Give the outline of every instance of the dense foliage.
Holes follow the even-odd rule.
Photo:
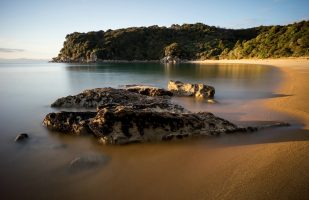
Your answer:
[[[262,58],[277,57],[300,56],[309,56],[309,20],[296,23],[284,26],[262,26],[254,28],[234,30],[205,25],[201,23],[192,24],[174,25],[168,28],[156,26],[144,27],[134,27],[123,29],[82,33],[75,32],[66,36],[66,40],[57,58],[54,58],[55,61],[69,62],[82,61],[89,61],[98,59],[107,60],[157,60],[168,55],[176,56],[182,59],[194,60],[201,59],[221,59],[226,58],[230,59],[249,58]]]

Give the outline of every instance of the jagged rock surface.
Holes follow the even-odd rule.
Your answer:
[[[52,106],[57,107],[81,107],[88,108],[97,107],[97,112],[70,112],[48,113],[42,123],[48,128],[52,130],[68,134],[83,135],[92,135],[98,138],[99,142],[106,144],[123,144],[137,142],[145,142],[163,140],[170,140],[174,138],[180,139],[186,137],[204,135],[215,135],[223,133],[246,132],[258,131],[257,129],[281,126],[287,126],[288,124],[279,122],[275,124],[262,127],[252,127],[242,128],[228,121],[207,112],[191,113],[179,105],[171,103],[169,98],[158,96],[153,97],[129,91],[124,89],[102,88],[87,90],[75,96],[70,96],[58,99]]]
[[[168,110],[174,112],[183,112],[184,108],[178,105],[170,103],[170,100],[162,97],[153,97],[129,91],[125,89],[105,88],[95,88],[97,89],[86,90],[79,94],[73,96],[69,96],[57,99],[51,106],[53,107],[74,108],[96,108],[101,106],[105,106],[110,104],[117,105],[132,106],[136,106],[140,105],[150,107],[158,110],[163,109]],[[158,90],[155,90],[154,93],[158,92]]]
[[[173,93],[167,90],[160,88],[149,86],[139,85],[135,85],[133,86],[127,86],[125,89],[128,91],[141,94],[143,95],[152,96],[173,96]]]
[[[145,109],[134,109],[131,107],[118,106],[114,108],[107,108],[100,110],[94,119],[90,122],[89,126],[95,136],[99,137],[104,143],[112,144],[138,142],[145,142],[163,140],[168,140],[174,137],[181,138],[196,135],[214,135],[227,132],[234,132],[240,129],[237,126],[223,119],[217,117],[210,113],[203,112],[201,113],[182,113],[160,112],[155,112]]]
[[[43,121],[43,125],[44,125],[49,129],[54,131],[58,131],[63,133],[70,134],[81,135],[88,134],[92,131],[90,131],[88,126],[89,122],[90,119],[95,117],[97,113],[95,112],[60,112],[58,113],[51,113],[47,114]]]
[[[163,140],[169,140],[173,138],[180,138],[197,135],[216,135],[222,133],[229,133],[237,131],[243,131],[243,129],[223,119],[217,117],[210,113],[205,112],[197,113],[175,113],[167,111],[157,112],[146,107],[144,108],[138,108],[131,106],[111,106],[103,108],[96,113],[94,112],[69,112],[51,113],[46,116],[43,122],[44,125],[53,130],[61,132],[74,134],[78,135],[83,134],[91,134],[98,138],[102,142],[106,144],[120,144],[136,142],[145,142]]]
[[[202,84],[198,84],[184,83],[180,81],[174,81],[170,80],[168,84],[168,90],[172,92],[175,96],[194,96],[198,98],[213,98],[215,93],[215,89],[214,87]]]

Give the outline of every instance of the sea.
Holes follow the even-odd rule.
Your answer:
[[[233,145],[238,145],[240,141],[248,140],[243,137],[254,137],[250,135],[224,136],[208,138],[189,139],[164,143],[139,144],[120,146],[101,146],[93,137],[78,137],[51,132],[42,125],[42,121],[48,113],[62,110],[49,107],[57,98],[77,94],[87,89],[106,87],[119,88],[129,84],[140,84],[166,88],[169,80],[177,80],[188,83],[202,83],[215,87],[215,103],[208,103],[204,100],[199,100],[191,97],[173,98],[173,102],[177,103],[194,112],[207,111],[238,124],[250,124],[289,119],[284,114],[268,109],[262,102],[270,98],[281,96],[275,92],[279,86],[282,75],[279,69],[271,66],[240,64],[198,64],[186,63],[174,65],[167,65],[156,63],[113,63],[93,64],[49,63],[45,61],[39,62],[0,62],[0,190],[2,199],[117,199],[134,198],[134,196],[145,197],[150,194],[159,199],[169,199],[169,190],[177,191],[185,189],[185,184],[180,184],[195,176],[199,177],[198,173],[191,174],[194,167],[202,163],[193,157],[198,155],[207,157],[213,149]],[[103,157],[106,161],[72,170],[72,161],[77,158],[90,158],[96,159]],[[29,139],[22,143],[14,143],[14,138],[21,133],[29,134]],[[184,168],[180,167],[190,163],[190,167]],[[181,197],[186,200],[186,195]]]

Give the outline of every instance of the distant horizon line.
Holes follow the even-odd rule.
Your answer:
[[[0,60],[45,60],[49,58],[28,58],[24,57],[14,58],[4,58],[0,57]]]

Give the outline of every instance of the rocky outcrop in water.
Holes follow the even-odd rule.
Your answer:
[[[82,135],[91,135],[97,138],[100,143],[107,144],[122,144],[138,142],[145,142],[177,139],[181,139],[187,137],[209,135],[216,135],[224,133],[245,132],[252,132],[264,127],[251,127],[243,128],[207,112],[191,113],[179,105],[171,103],[170,98],[166,98],[159,95],[155,96],[151,96],[151,91],[145,95],[138,92],[124,89],[104,88],[97,88],[99,89],[87,90],[77,95],[61,98],[51,105],[57,107],[68,107],[91,108],[96,107],[97,111],[48,113],[42,123],[51,130],[67,134]],[[273,126],[285,126],[285,123],[277,123]]]
[[[201,83],[199,84],[183,83],[179,81],[174,81],[170,80],[168,84],[168,90],[172,92],[175,96],[194,96],[198,98],[213,98],[215,93],[215,91],[214,87],[202,84]]]
[[[161,63],[166,64],[177,64],[181,62],[181,60],[176,56],[167,56],[163,57],[160,61]]]
[[[170,96],[172,93],[163,89],[145,86],[130,86],[125,89],[103,88],[99,88],[85,91],[79,94],[58,99],[51,106],[56,107],[97,108],[97,112],[67,112],[51,113],[46,116],[43,123],[46,127],[52,130],[68,134],[81,135],[92,135],[99,139],[100,142],[106,144],[121,144],[125,143],[167,140],[174,138],[180,138],[197,135],[214,135],[222,133],[228,133],[243,130],[233,124],[210,113],[203,112],[199,113],[191,113],[179,105],[171,103],[170,99],[164,96]]]
[[[197,113],[177,113],[166,110],[156,111],[145,106],[137,108],[133,106],[111,106],[100,109],[98,112],[69,112],[51,113],[46,116],[43,123],[46,127],[59,132],[68,133],[77,135],[86,134],[94,135],[101,142],[105,144],[122,144],[136,142],[144,142],[166,140],[176,138],[180,139],[184,137],[200,135],[215,135],[223,133],[230,133],[238,131],[244,131],[244,129],[240,128],[226,120],[217,117],[210,113],[205,112]]]
[[[29,138],[28,134],[26,133],[21,133],[17,135],[15,139],[15,142],[22,142]]]
[[[139,90],[133,88],[134,92],[127,89],[103,88],[95,88],[97,89],[86,90],[79,94],[73,96],[69,96],[57,99],[51,106],[53,107],[66,108],[95,108],[103,106],[109,105],[140,106],[138,105],[144,106],[155,109],[163,109],[168,110],[174,112],[182,112],[185,110],[181,106],[170,103],[169,99],[162,97],[151,97],[154,96],[161,96],[165,94],[169,96],[171,92],[161,89],[153,89]],[[147,94],[145,95],[138,94],[140,93]]]

